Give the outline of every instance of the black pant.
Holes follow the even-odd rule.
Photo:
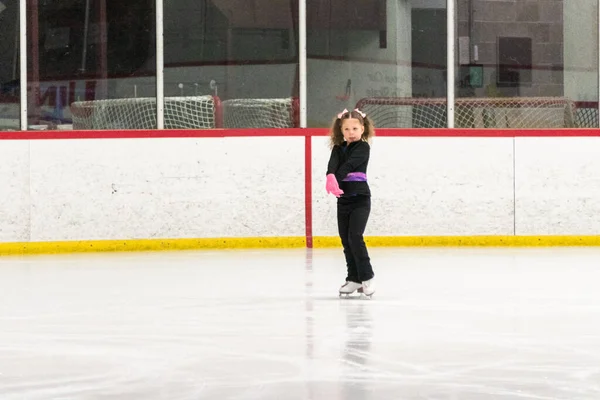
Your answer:
[[[374,275],[367,249],[363,237],[370,212],[371,206],[371,201],[369,196],[359,196],[343,197],[338,198],[337,210],[338,228],[344,251],[347,267],[347,276],[346,280],[359,283],[371,279]]]

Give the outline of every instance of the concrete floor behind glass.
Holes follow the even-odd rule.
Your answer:
[[[542,249],[396,249],[370,248],[376,274],[377,292],[372,300],[338,299],[337,291],[346,274],[340,249],[294,250],[212,251],[169,253],[132,253],[0,258],[0,400],[99,399],[284,399],[288,400],[437,399],[483,400],[494,399],[600,399],[600,248]]]

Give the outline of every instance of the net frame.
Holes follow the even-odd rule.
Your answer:
[[[455,98],[455,128],[514,128],[518,129],[539,128],[563,128],[576,127],[575,117],[576,113],[576,105],[572,100],[562,97],[516,97],[512,98]],[[370,97],[361,99],[357,102],[356,107],[362,110],[373,120],[376,127],[383,128],[447,128],[447,98],[414,98]]]
[[[130,98],[83,101],[73,102],[70,107],[73,124],[73,129],[157,129],[157,113],[156,98]],[[169,129],[206,129],[222,127],[222,115],[221,100],[216,96],[205,95],[201,96],[164,97],[164,128]]]

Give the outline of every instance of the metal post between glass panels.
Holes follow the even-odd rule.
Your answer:
[[[19,26],[20,46],[19,45],[20,56],[20,130],[27,130],[28,125],[27,110],[27,47],[26,14],[26,4],[27,0],[19,0]]]
[[[454,128],[455,82],[455,34],[456,18],[454,10],[455,10],[455,0],[447,0],[447,65],[447,75],[446,79],[447,89],[447,128]]]
[[[163,19],[163,0],[156,0],[156,93],[157,129],[164,129],[164,62]]]
[[[301,128],[307,128],[307,54],[306,38],[307,34],[306,25],[306,0],[299,0],[299,47],[299,103],[300,125]]]

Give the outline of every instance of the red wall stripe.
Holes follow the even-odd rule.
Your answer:
[[[208,138],[231,137],[295,137],[316,136],[325,135],[327,131],[322,129],[310,130],[304,130],[296,128],[274,128],[270,129],[209,129],[203,130],[199,129],[149,130],[83,130],[61,131],[57,130],[39,131],[20,131],[0,132],[0,140],[50,140],[73,139],[132,139],[155,138]]]
[[[306,137],[325,136],[329,133],[327,128],[270,128],[266,129],[216,129],[198,130],[194,129],[152,130],[102,130],[88,131],[84,130],[62,131],[55,130],[41,131],[12,131],[0,132],[0,140],[50,140],[73,139],[113,139],[158,138],[195,138],[242,137]],[[464,129],[432,128],[414,129],[380,128],[376,130],[376,136],[387,137],[573,137],[600,136],[600,129],[595,128],[575,129]]]

